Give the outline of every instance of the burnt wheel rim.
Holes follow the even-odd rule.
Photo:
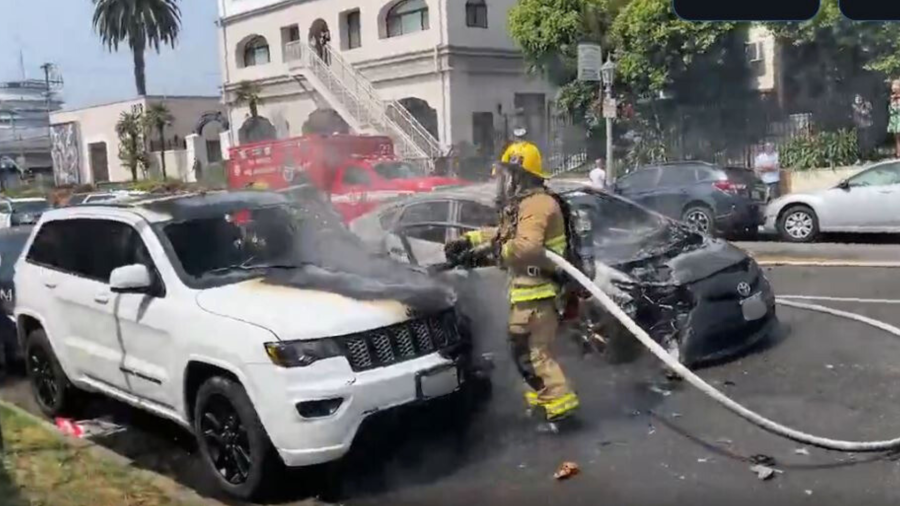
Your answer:
[[[690,226],[699,232],[708,233],[710,228],[710,218],[706,212],[701,210],[691,210],[685,217],[685,222]]]
[[[60,392],[60,388],[50,360],[48,355],[44,349],[40,347],[34,347],[30,352],[28,358],[28,370],[31,377],[32,385],[37,399],[44,407],[51,408],[58,404]]]
[[[785,219],[784,224],[784,228],[788,235],[795,239],[806,239],[812,234],[813,228],[813,220],[811,215],[805,211],[796,211],[789,214]]]
[[[208,399],[200,415],[199,423],[201,435],[207,448],[210,462],[218,474],[223,480],[232,485],[239,485],[245,483],[249,477],[252,467],[249,437],[241,419],[231,402],[223,396],[215,395]]]

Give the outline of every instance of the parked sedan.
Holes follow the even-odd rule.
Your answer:
[[[763,210],[767,197],[767,189],[750,169],[735,167],[722,167],[702,162],[675,162],[639,168],[617,180],[613,188],[616,193],[669,217],[683,221],[703,233],[729,236],[756,232],[762,222]]]
[[[605,271],[599,264],[596,281],[619,300],[645,329],[688,364],[725,357],[744,349],[766,335],[776,322],[773,293],[767,279],[754,260],[725,241],[709,237],[627,200],[574,183],[560,183],[553,186],[570,205],[586,210],[592,219],[596,259],[613,268]],[[493,185],[480,185],[461,189],[451,189],[413,196],[401,201],[388,204],[350,223],[350,228],[372,249],[409,263],[426,266],[444,262],[443,243],[465,231],[496,224]],[[463,283],[491,283],[495,285],[457,287],[459,293],[474,293],[473,311],[484,311],[486,293],[500,301],[491,311],[503,312],[502,279],[496,276],[462,276]]]
[[[16,198],[12,199],[0,199],[0,229],[25,225],[33,225],[39,220],[42,214],[50,208],[49,202],[43,198]]]
[[[823,232],[884,233],[900,233],[900,160],[892,160],[874,164],[831,188],[815,192],[786,195],[771,202],[767,208],[764,230],[779,234],[784,240],[794,242],[812,242]]]

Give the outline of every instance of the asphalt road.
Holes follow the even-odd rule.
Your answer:
[[[767,433],[735,417],[686,385],[661,394],[649,387],[660,379],[658,364],[646,356],[634,363],[613,366],[596,357],[581,358],[566,341],[560,343],[566,366],[583,400],[579,424],[558,435],[539,434],[522,412],[513,371],[500,356],[492,398],[468,417],[450,416],[452,406],[398,413],[395,418],[375,420],[362,434],[352,454],[341,465],[289,474],[273,501],[278,504],[299,504],[317,495],[346,504],[506,504],[527,505],[560,504],[672,505],[679,504],[896,504],[900,498],[900,464],[887,455],[842,454],[807,447],[808,455],[795,452],[801,446]],[[701,371],[701,375],[741,402],[777,420],[816,434],[849,439],[883,439],[900,435],[900,394],[896,387],[900,374],[900,339],[859,324],[829,316],[780,307],[782,327],[772,345],[740,359]],[[196,461],[190,436],[178,428],[118,404],[100,400],[87,409],[90,415],[111,417],[129,429],[99,442],[133,458],[137,465],[168,474],[206,494],[215,493]],[[900,300],[900,269],[775,267],[768,272],[778,294]],[[897,304],[835,301],[821,303],[900,325]],[[781,472],[769,481],[759,481],[749,469],[748,458],[758,453],[774,457]],[[30,394],[15,378],[0,389],[0,396],[30,406]],[[553,480],[552,473],[564,460],[579,463],[581,474],[564,483]]]

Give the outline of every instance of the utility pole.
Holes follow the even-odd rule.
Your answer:
[[[51,72],[53,69],[53,64],[49,63],[44,63],[40,68],[44,71],[45,81],[45,85],[46,89],[45,92],[46,106],[48,117],[48,125],[51,106],[51,99],[50,76]]]

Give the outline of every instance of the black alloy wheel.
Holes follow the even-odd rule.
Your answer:
[[[43,409],[51,409],[59,403],[61,394],[61,390],[54,372],[52,363],[46,351],[40,346],[34,346],[29,350],[28,361],[28,373],[31,379],[32,387],[36,399]]]
[[[201,412],[201,416],[199,420],[200,434],[206,444],[211,463],[222,479],[232,485],[240,485],[246,483],[250,475],[253,464],[251,449],[247,430],[235,408],[224,395],[212,395],[206,402]]]

